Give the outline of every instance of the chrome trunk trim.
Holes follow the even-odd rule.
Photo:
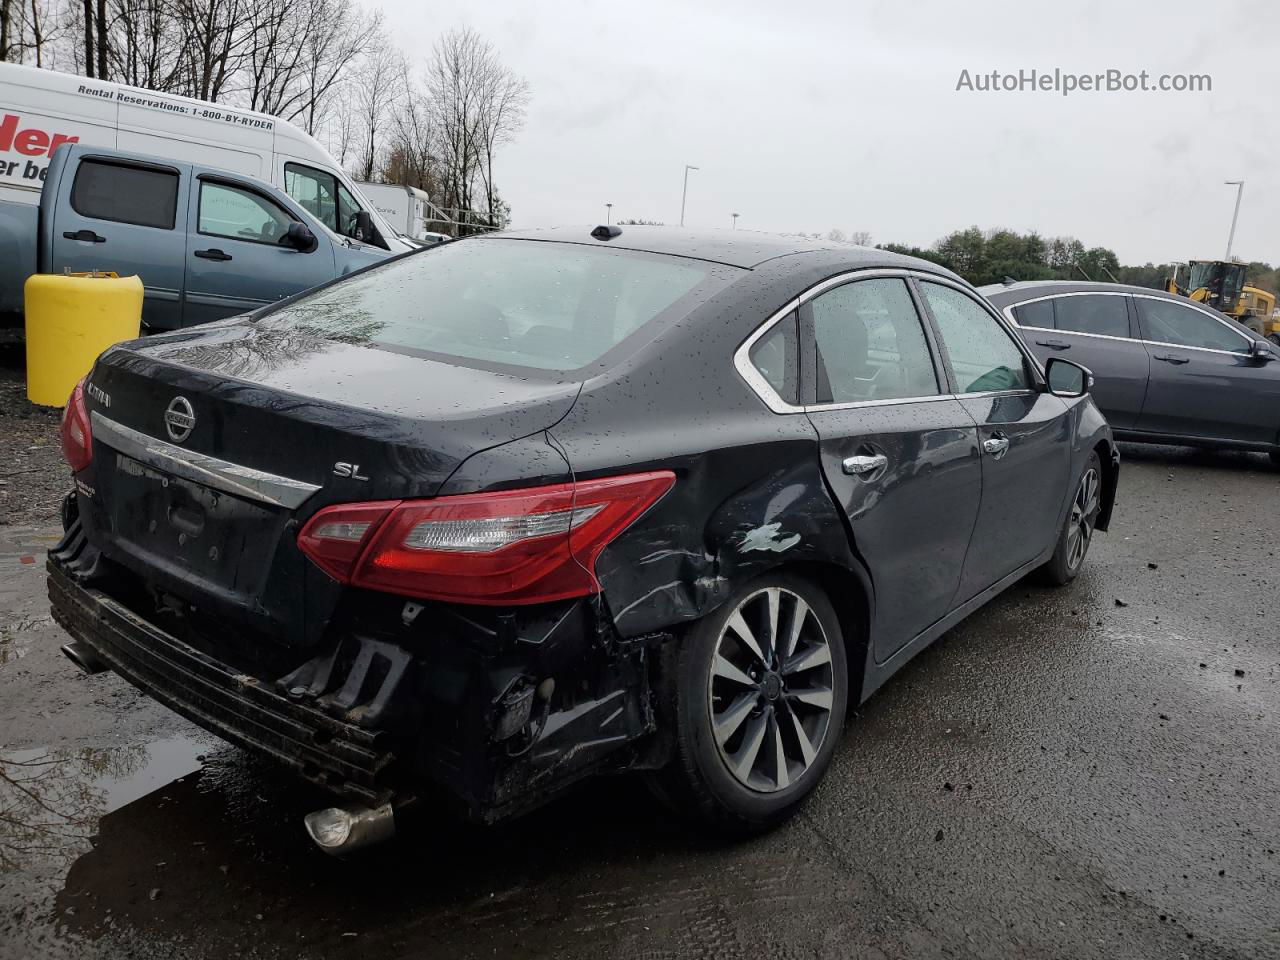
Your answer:
[[[178,477],[237,496],[289,509],[296,509],[321,487],[316,485],[255,469],[182,448],[125,426],[94,411],[91,415],[91,427],[94,440],[100,441],[123,455]]]

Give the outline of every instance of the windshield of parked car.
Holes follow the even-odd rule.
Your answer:
[[[259,322],[268,329],[300,329],[329,339],[390,347],[498,364],[562,371],[588,366],[649,323],[680,316],[727,283],[731,268],[703,261],[574,244],[503,239],[476,239],[445,245],[397,260],[301,299],[263,317]]]

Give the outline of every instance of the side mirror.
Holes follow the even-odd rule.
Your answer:
[[[352,235],[358,242],[373,243],[376,232],[371,214],[364,210],[359,210],[354,215],[354,229]]]
[[[1250,358],[1256,362],[1263,363],[1271,361],[1276,359],[1276,355],[1271,346],[1266,340],[1253,340],[1250,349]]]
[[[1072,399],[1082,397],[1089,393],[1093,385],[1093,375],[1087,368],[1072,361],[1057,357],[1050,357],[1046,363],[1045,369],[1049,392],[1056,396],[1067,399]]]
[[[283,245],[291,247],[303,253],[309,253],[316,249],[318,242],[310,228],[304,223],[297,221],[291,223],[282,241]]]

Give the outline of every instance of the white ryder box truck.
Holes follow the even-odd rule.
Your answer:
[[[23,280],[35,270],[36,209],[53,152],[63,143],[75,143],[212,166],[258,178],[284,191],[339,239],[347,238],[398,253],[413,249],[385,219],[319,143],[294,125],[270,115],[27,66],[0,63],[0,317],[21,311]]]

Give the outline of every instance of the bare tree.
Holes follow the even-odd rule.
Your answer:
[[[313,134],[334,87],[366,49],[377,44],[382,15],[366,15],[347,0],[258,0],[249,20],[250,42],[247,54],[249,78],[249,107],[300,122]]]
[[[344,88],[337,91],[335,98],[334,121],[329,125],[331,134],[329,149],[337,155],[340,166],[349,170],[360,138],[357,126],[354,96],[350,90]]]
[[[427,86],[435,114],[443,202],[446,206],[461,210],[472,208],[471,194],[477,156],[475,133],[479,117],[475,76],[477,63],[482,53],[480,36],[469,30],[455,30],[448,33],[437,42],[428,65]]]
[[[851,243],[862,246],[871,246],[872,235],[869,231],[863,230],[851,231],[848,238]]]
[[[11,0],[0,0],[0,61],[6,61],[11,59],[11,53],[12,37],[14,33],[15,9],[21,9],[21,5],[17,5]]]
[[[168,0],[112,0],[111,17],[112,38],[109,45],[110,67],[114,78],[129,85],[162,91],[174,90],[181,66],[179,58],[183,47],[182,38],[173,27]]]
[[[86,76],[91,78],[95,77],[95,55],[94,32],[95,21],[93,6],[93,0],[83,0],[84,55],[84,60]]]
[[[97,75],[99,79],[110,79],[107,66],[109,43],[108,39],[109,23],[107,16],[107,0],[97,0],[95,19],[97,63]]]
[[[171,14],[176,18],[175,26],[182,38],[179,58],[180,68],[174,91],[203,100],[216,102],[230,91],[229,83],[243,65],[251,38],[252,13],[257,0],[169,0]]]
[[[481,174],[485,191],[488,216],[491,224],[498,221],[498,200],[493,175],[493,161],[497,146],[511,141],[522,126],[529,99],[529,90],[527,82],[511,73],[499,60],[492,48],[486,43],[485,57],[480,65],[479,148],[481,155]]]
[[[435,155],[436,143],[436,130],[433,106],[420,86],[407,69],[401,83],[404,95],[391,117],[387,162],[383,166],[382,175],[384,180],[418,188],[433,196],[439,196],[438,162]]]
[[[529,101],[529,85],[506,68],[493,46],[471,29],[456,30],[441,36],[420,77],[410,76],[401,54],[383,33],[381,14],[364,12],[358,0],[0,0],[0,59],[45,63],[46,55],[84,75],[215,102],[242,105],[296,122],[314,136],[323,132],[345,167],[366,180],[381,176],[426,190],[440,207],[476,220],[501,221],[507,209],[495,180],[496,155],[522,128]]]
[[[60,37],[60,29],[52,4],[55,0],[0,0],[0,61],[34,62],[36,66],[45,66],[46,49]]]
[[[496,219],[499,203],[493,176],[493,159],[497,146],[510,140],[522,125],[528,101],[528,85],[502,65],[494,48],[474,31],[464,28],[446,33],[435,46],[427,71],[427,87],[435,112],[442,187],[445,204],[460,211],[472,211],[477,180],[483,190],[491,224]]]
[[[396,112],[403,94],[405,69],[402,56],[385,38],[379,37],[378,41],[369,48],[360,65],[360,83],[354,86],[354,102],[357,126],[362,136],[356,154],[357,176],[364,181],[372,180],[385,144],[380,140],[385,120]]]

